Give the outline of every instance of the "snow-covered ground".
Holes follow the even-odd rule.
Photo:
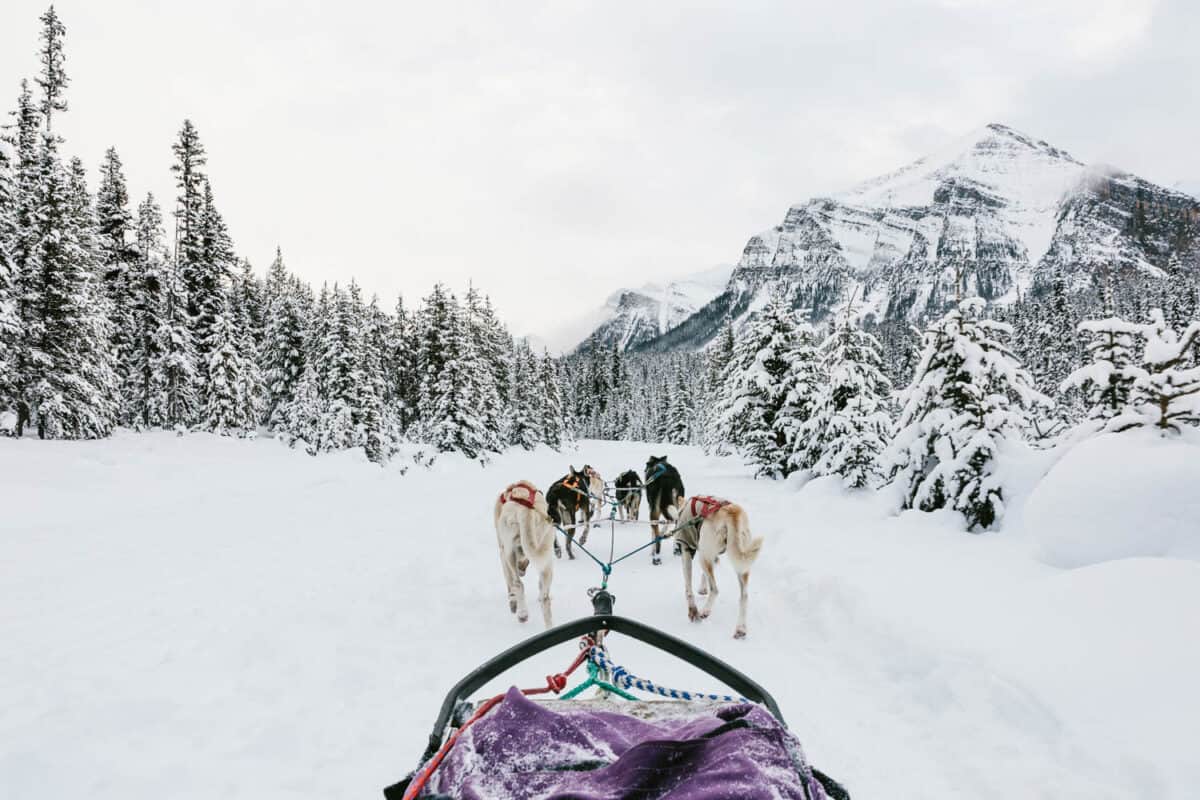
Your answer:
[[[268,440],[245,443],[206,435],[120,434],[108,442],[70,443],[0,440],[0,798],[370,798],[413,766],[445,690],[473,666],[537,628],[517,624],[507,609],[490,521],[491,499],[509,481],[525,477],[544,485],[586,459],[608,477],[664,452],[680,468],[689,491],[721,494],[742,501],[766,544],[752,581],[748,640],[734,641],[736,594],[729,572],[712,619],[687,623],[677,559],[656,568],[640,555],[618,567],[611,582],[618,611],[681,635],[741,667],[774,693],[814,763],[844,781],[857,798],[1190,798],[1200,792],[1200,563],[1182,558],[1132,557],[1065,570],[1043,562],[1049,535],[1055,557],[1087,546],[1052,539],[1044,500],[1024,510],[1018,496],[1004,532],[972,537],[950,515],[890,514],[887,494],[849,497],[831,480],[798,485],[752,480],[740,463],[676,446],[584,441],[574,453],[507,453],[485,469],[450,457],[426,471],[375,468],[354,452],[314,459]],[[658,654],[614,637],[612,655],[632,670],[667,684],[709,688],[713,682]],[[589,613],[585,589],[598,583],[597,568],[582,559],[557,565],[553,596],[557,621]],[[575,653],[570,647],[513,671],[512,683],[536,686]],[[1125,444],[1095,448],[1079,467],[1064,457],[1050,477],[1077,488],[1069,473],[1122,453]],[[645,533],[619,530],[616,547],[634,547]],[[1141,518],[1148,527],[1169,496],[1162,494]],[[595,530],[590,542],[606,550],[608,533]],[[1025,472],[1037,474],[1051,465],[1047,455]]]

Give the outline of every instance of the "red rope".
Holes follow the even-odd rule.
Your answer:
[[[482,703],[472,716],[448,738],[439,751],[419,773],[415,775],[404,795],[402,800],[413,800],[419,796],[434,773],[464,731],[502,701],[505,694],[499,694]],[[583,648],[574,661],[564,672],[546,676],[547,683],[545,687],[519,690],[526,696],[553,692],[558,695],[565,687],[568,678],[587,658],[593,643],[591,637],[583,637]]]

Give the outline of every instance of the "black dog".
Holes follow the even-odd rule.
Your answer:
[[[616,496],[623,519],[638,520],[642,494],[642,482],[635,470],[628,470],[617,477],[615,484]]]
[[[551,520],[565,530],[567,543],[566,549],[569,559],[575,559],[572,546],[575,536],[575,522],[581,511],[585,519],[590,521],[590,505],[588,467],[578,472],[570,465],[568,474],[552,484],[546,494],[546,499]],[[586,544],[589,525],[584,525],[580,540],[580,544]],[[562,550],[556,537],[554,548],[556,556],[561,558]]]
[[[667,457],[652,457],[647,461],[645,474],[644,487],[649,507],[652,535],[653,539],[657,539],[659,535],[657,522],[662,516],[672,523],[678,518],[681,505],[686,495],[680,473],[667,462]],[[653,565],[661,564],[661,542],[657,540],[651,549]]]

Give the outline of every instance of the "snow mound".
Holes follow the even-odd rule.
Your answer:
[[[1034,490],[1025,509],[1025,523],[1039,558],[1052,566],[1072,568],[1125,558],[1155,556],[1200,559],[1200,491],[1200,446],[1189,440],[1164,438],[1150,431],[1103,435],[1084,441],[1067,453]]]

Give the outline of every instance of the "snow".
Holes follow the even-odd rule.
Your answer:
[[[1036,541],[1039,558],[1054,566],[1075,567],[1140,556],[1170,556],[1200,560],[1200,492],[1200,445],[1186,439],[1164,438],[1153,430],[1102,435],[1083,441],[1066,454],[1034,491],[1027,506],[1025,523],[1030,536]]]
[[[607,477],[641,465],[650,453],[670,456],[691,492],[723,495],[742,503],[766,544],[750,585],[749,638],[735,642],[736,584],[725,566],[717,568],[722,594],[709,621],[687,623],[678,561],[654,568],[640,554],[616,567],[611,583],[619,611],[694,642],[747,672],[773,693],[815,764],[844,782],[857,798],[1192,797],[1199,782],[1200,648],[1193,630],[1200,611],[1200,562],[1175,558],[1127,558],[1062,570],[1041,561],[1036,508],[1025,487],[1012,496],[1004,531],[966,535],[956,513],[895,513],[892,491],[849,494],[837,479],[754,481],[744,463],[678,446],[583,441],[576,452],[510,452],[484,468],[457,457],[442,457],[429,469],[373,466],[357,451],[310,457],[273,441],[119,432],[112,440],[74,443],[0,439],[0,483],[10,501],[0,531],[0,798],[370,797],[413,766],[446,689],[467,671],[538,627],[518,624],[507,610],[490,519],[494,493],[520,477],[546,485],[571,463],[589,462]],[[1091,499],[1121,496],[1153,483],[1132,477],[1175,446],[1121,436],[1068,452],[1033,495],[1088,462],[1097,476],[1124,473],[1132,489],[1099,485]],[[619,638],[609,641],[614,661],[657,682],[701,689],[713,682],[666,656]],[[591,611],[584,590],[598,582],[597,568],[584,558],[555,565],[554,614],[562,622]],[[566,647],[512,671],[511,682],[535,686],[575,652]],[[618,551],[646,541],[640,529],[616,534]],[[1021,466],[1026,487],[1045,469],[1045,459]],[[610,537],[598,529],[588,541],[606,554]],[[1149,497],[1185,508],[1187,493]],[[1166,512],[1142,506],[1143,519],[1158,520]],[[1092,522],[1063,517],[1075,529]]]

